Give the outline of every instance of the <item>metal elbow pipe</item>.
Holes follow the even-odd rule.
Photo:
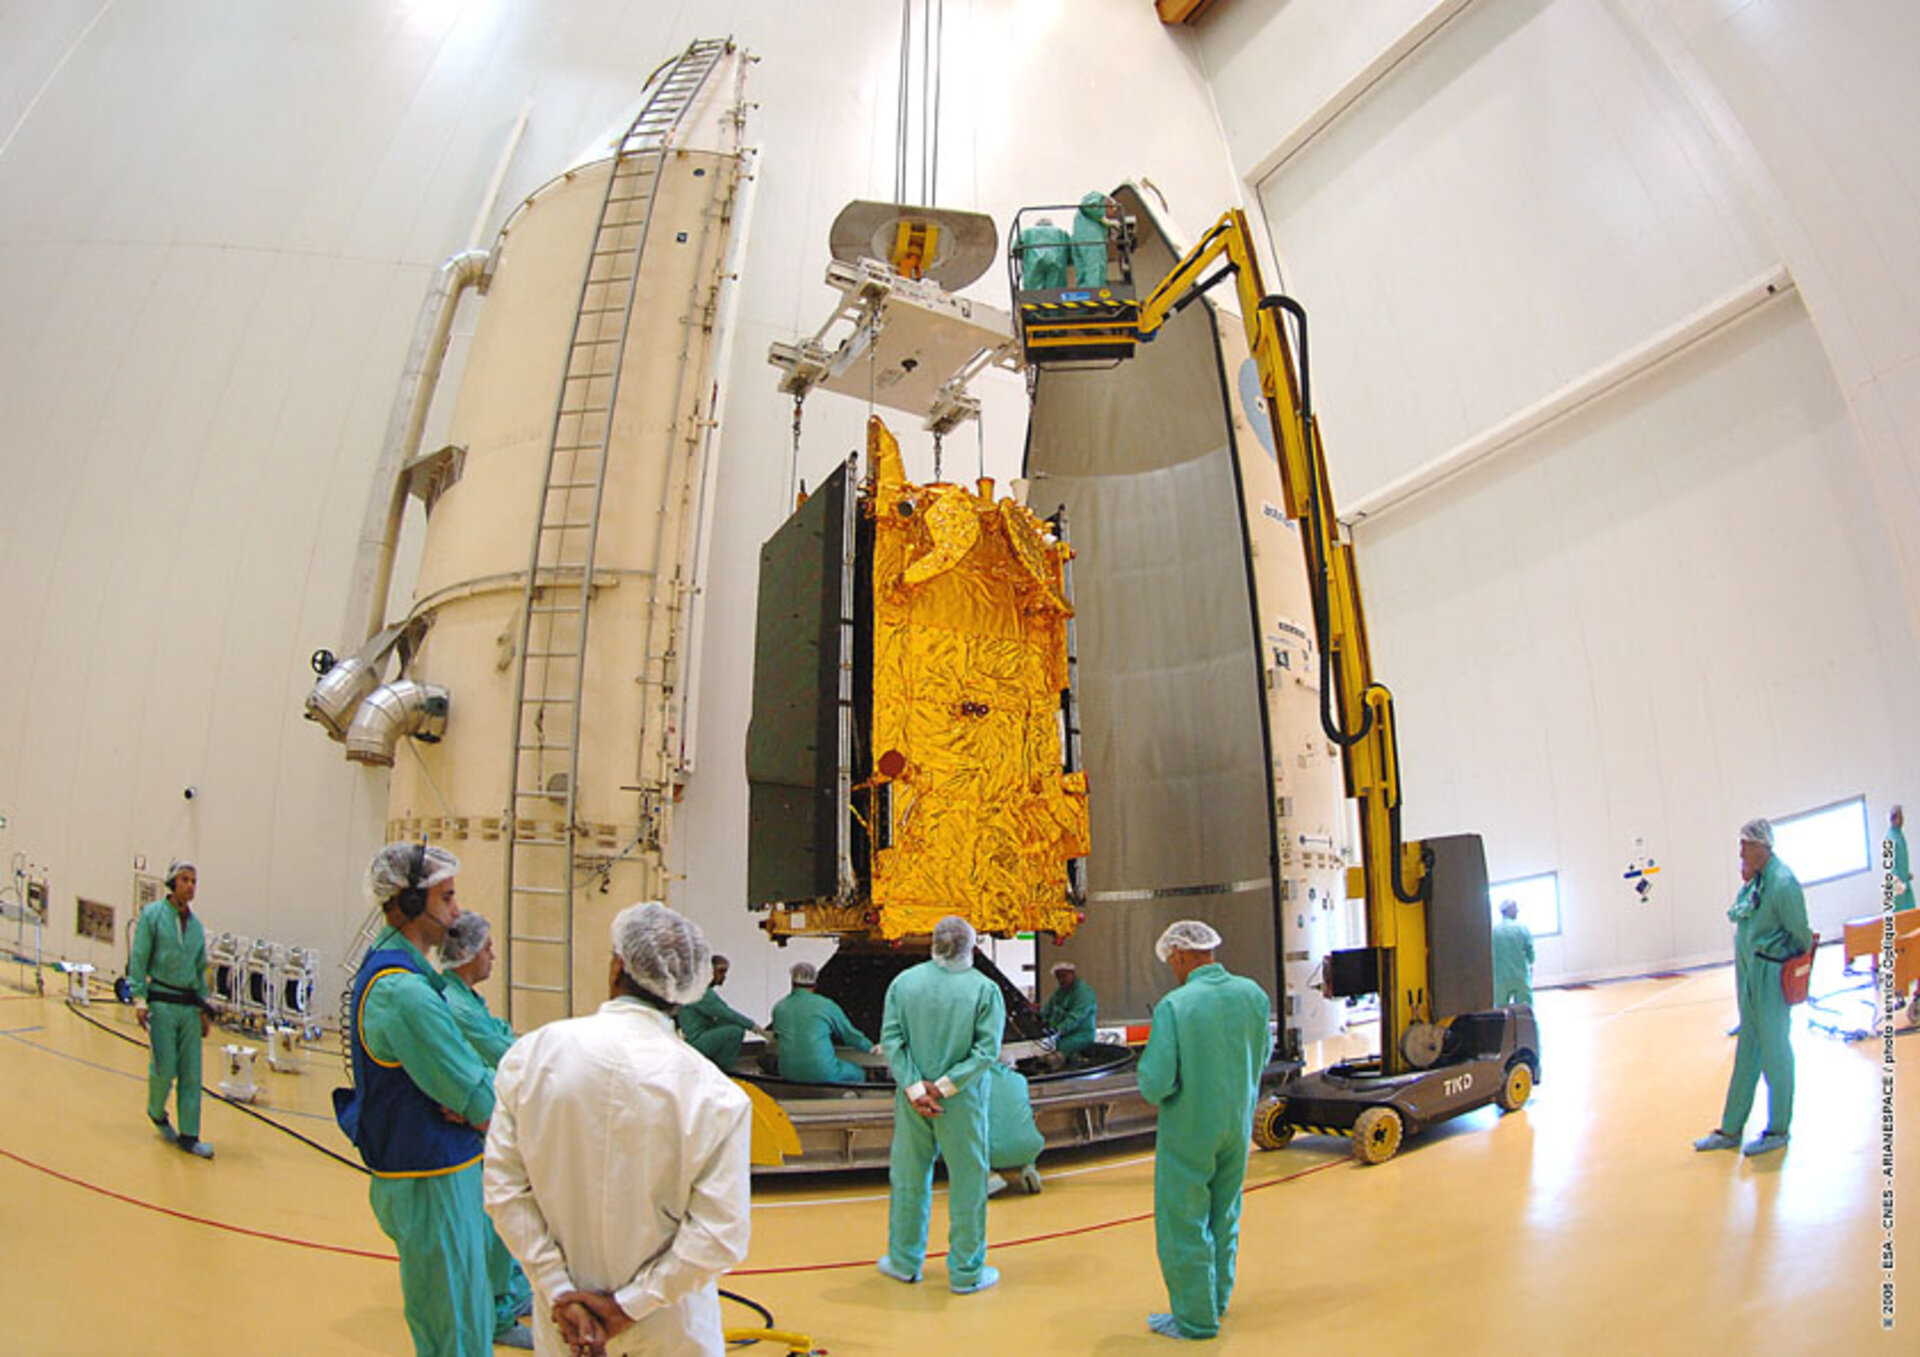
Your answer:
[[[378,682],[378,672],[374,665],[359,657],[351,657],[335,664],[316,682],[305,703],[306,717],[323,725],[334,740],[345,739],[355,712]]]
[[[408,735],[432,744],[439,740],[445,731],[451,696],[445,687],[403,679],[378,687],[360,704],[345,738],[348,760],[368,765],[393,766],[398,739]]]
[[[405,467],[416,454],[444,360],[460,298],[470,288],[484,289],[492,256],[487,251],[470,250],[450,257],[441,267],[422,302],[399,389],[390,416],[361,531],[344,626],[346,648],[355,649],[384,626],[387,596],[407,495]]]

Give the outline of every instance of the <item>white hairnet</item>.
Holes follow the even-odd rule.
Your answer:
[[[817,982],[818,972],[816,967],[811,963],[802,961],[796,963],[789,968],[790,979],[793,984],[799,986],[813,986]]]
[[[491,928],[484,916],[471,912],[463,912],[450,927],[439,949],[442,965],[449,967],[457,967],[471,960],[479,954],[486,944]]]
[[[415,855],[422,847],[417,843],[402,841],[386,845],[375,854],[366,874],[365,891],[371,904],[382,908],[409,885],[409,875]],[[411,884],[425,890],[456,875],[460,868],[459,860],[439,846],[426,845],[419,879]]]
[[[1077,972],[1077,967],[1075,962],[1068,960],[1062,960],[1054,963],[1051,968],[1051,973],[1057,975],[1063,972]]]
[[[1742,842],[1753,842],[1771,849],[1775,840],[1772,824],[1764,818],[1757,818],[1748,822],[1741,828],[1739,837]]]
[[[1158,960],[1165,963],[1174,949],[1208,953],[1219,947],[1224,939],[1207,923],[1197,920],[1180,920],[1169,925],[1155,944],[1155,953]]]
[[[629,978],[642,988],[672,1004],[689,1004],[702,997],[710,981],[712,953],[705,936],[695,924],[658,901],[648,901],[629,906],[616,916],[611,927],[612,943]]]
[[[932,959],[948,970],[959,971],[970,968],[977,934],[969,922],[957,915],[949,915],[940,919],[933,929],[931,951]]]
[[[167,886],[172,886],[176,878],[182,871],[191,870],[197,872],[197,866],[190,860],[176,858],[169,863],[164,879]]]

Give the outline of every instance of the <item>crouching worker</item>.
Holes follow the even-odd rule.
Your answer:
[[[337,1118],[372,1172],[370,1199],[378,1224],[397,1247],[405,1314],[417,1355],[476,1357],[491,1352],[495,1325],[487,1258],[487,1222],[481,1206],[482,1136],[494,1109],[493,1078],[461,1032],[442,995],[444,980],[425,958],[461,915],[454,895],[458,861],[438,847],[401,842],[381,848],[367,871],[366,890],[371,902],[384,911],[387,927],[376,937],[353,982],[346,1014],[355,1087],[334,1091]]]

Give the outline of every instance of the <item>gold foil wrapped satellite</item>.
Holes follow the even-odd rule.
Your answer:
[[[1089,849],[1085,773],[1078,768],[1070,656],[1070,548],[1055,529],[1012,500],[993,498],[992,485],[915,484],[907,479],[897,443],[879,418],[868,427],[868,477],[856,487],[846,466],[805,503],[763,549],[752,727],[748,738],[750,904],[769,907],[767,928],[777,936],[827,933],[893,940],[926,934],[943,914],[961,914],[983,932],[1070,934],[1080,919],[1079,862]]]

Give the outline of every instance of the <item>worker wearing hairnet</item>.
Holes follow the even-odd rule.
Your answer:
[[[1801,886],[1787,865],[1772,852],[1773,832],[1770,822],[1759,818],[1742,827],[1739,846],[1743,885],[1727,915],[1735,924],[1735,983],[1739,1022],[1735,1062],[1719,1127],[1694,1142],[1697,1151],[1737,1148],[1752,1106],[1758,1081],[1764,1075],[1768,1089],[1768,1120],[1762,1134],[1744,1146],[1748,1156],[1784,1149],[1788,1139],[1793,1107],[1795,1069],[1791,1040],[1791,1012],[1781,988],[1782,964],[1809,949],[1813,941]]]
[[[1531,933],[1518,919],[1518,903],[1507,899],[1501,906],[1502,920],[1495,924],[1492,933],[1494,1002],[1496,1006],[1521,1003],[1531,1004],[1533,999],[1530,981],[1531,967],[1536,957]]]
[[[1046,1144],[1033,1116],[1027,1079],[1017,1070],[998,1060],[983,1073],[988,1095],[988,1161],[991,1172],[986,1183],[990,1197],[1016,1184],[1021,1193],[1038,1194],[1043,1188],[1036,1161]]]
[[[495,964],[495,950],[486,918],[467,910],[452,924],[439,949],[445,988],[443,995],[458,1027],[490,1071],[495,1069],[516,1038],[510,1024],[492,1014],[478,987],[490,977]],[[524,1273],[490,1225],[487,1234],[487,1261],[496,1335],[511,1335],[521,1317],[531,1310],[531,1289]],[[517,1342],[516,1335],[504,1341]]]
[[[945,1159],[949,1186],[949,1286],[955,1294],[969,1294],[996,1285],[1000,1273],[985,1263],[989,1117],[988,1090],[981,1077],[997,1060],[1005,1023],[1004,1000],[995,984],[972,966],[975,932],[964,919],[949,914],[933,929],[931,959],[897,975],[886,992],[881,1040],[895,1080],[894,1132],[889,1165],[890,1199],[888,1251],[878,1264],[880,1272],[901,1282],[920,1282],[926,1253],[934,1159]]]
[[[673,1009],[703,993],[709,973],[709,946],[697,926],[660,903],[649,902],[625,908],[613,921],[608,1000],[592,1014],[547,1024],[518,1040],[498,1069],[496,1112],[486,1140],[485,1208],[535,1284],[538,1351],[711,1355],[725,1351],[716,1280],[746,1257],[750,1234],[748,1097],[674,1033]]]
[[[487,919],[477,913],[464,912],[449,930],[439,949],[445,983],[444,997],[457,1025],[488,1067],[494,1069],[516,1038],[510,1023],[494,1015],[477,988],[490,977],[497,958]]]
[[[1155,1006],[1148,1044],[1137,1065],[1141,1096],[1159,1109],[1155,1159],[1154,1200],[1158,1257],[1171,1304],[1171,1313],[1149,1315],[1149,1328],[1168,1337],[1203,1339],[1216,1335],[1233,1287],[1241,1197],[1260,1077],[1272,1049],[1269,997],[1256,982],[1232,975],[1213,958],[1223,939],[1205,922],[1184,919],[1169,926],[1156,944],[1156,956],[1171,967],[1176,987]]]
[[[879,1054],[881,1049],[853,1025],[837,1002],[816,992],[817,970],[811,963],[801,962],[790,967],[791,993],[773,1005],[769,1022],[778,1044],[777,1061],[781,1077],[805,1083],[862,1084],[865,1076],[863,1068],[836,1055],[836,1044]]]
[[[725,1073],[731,1073],[747,1032],[766,1032],[751,1019],[730,1007],[719,995],[718,990],[725,983],[731,964],[725,955],[714,954],[712,958],[712,981],[696,1001],[680,1007],[677,1017],[679,1028],[688,1041]]]
[[[1062,1055],[1071,1056],[1096,1044],[1097,999],[1091,986],[1078,978],[1076,964],[1064,959],[1051,968],[1056,987],[1041,1009],[1042,1020],[1055,1031],[1057,1040],[1056,1050]]]
[[[1020,269],[1019,287],[1024,290],[1052,290],[1066,287],[1068,282],[1069,247],[1072,237],[1047,217],[1041,217],[1035,224],[1021,231],[1016,252]]]
[[[335,1090],[334,1102],[341,1125],[373,1173],[369,1194],[376,1219],[399,1253],[404,1310],[416,1353],[466,1357],[491,1351],[495,1327],[487,1261],[487,1226],[480,1194],[482,1134],[494,1110],[493,1076],[462,1034],[443,996],[445,981],[425,957],[460,916],[454,883],[460,863],[442,848],[403,842],[386,845],[375,855],[366,875],[366,894],[387,920],[358,969],[342,1019],[349,1035],[354,1088]]]
[[[202,1093],[202,1041],[212,1028],[204,926],[190,907],[197,891],[197,870],[191,862],[174,860],[167,872],[168,895],[145,906],[135,926],[127,970],[128,986],[134,1000],[136,1021],[149,1032],[148,1115],[162,1139],[200,1158],[212,1159],[213,1146],[199,1139]],[[166,1114],[169,1092],[174,1090],[179,1120],[177,1135]]]
[[[1073,222],[1071,252],[1075,287],[1098,289],[1107,285],[1107,252],[1108,230],[1106,222],[1107,197],[1098,191],[1091,191],[1083,196]]]

